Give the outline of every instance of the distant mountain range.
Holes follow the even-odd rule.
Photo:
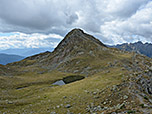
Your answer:
[[[140,41],[133,43],[126,43],[118,45],[110,46],[108,47],[112,47],[117,48],[122,50],[131,52],[132,51],[145,55],[151,58],[152,58],[152,44],[150,43],[143,43]]]
[[[14,62],[19,61],[23,59],[24,59],[24,57],[17,55],[12,55],[0,53],[0,64],[6,65],[6,64]]]
[[[29,56],[30,56],[44,52],[48,51],[52,52],[54,48],[25,48],[23,49],[12,49],[0,50],[0,64],[5,65],[9,63],[10,63],[14,62],[19,61]]]
[[[25,57],[30,56],[41,53],[47,51],[48,51],[52,52],[54,48],[25,48],[23,49],[12,49],[0,50],[0,53],[9,54],[17,55]]]

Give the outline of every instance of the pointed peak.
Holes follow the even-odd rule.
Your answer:
[[[83,33],[85,32],[81,29],[79,28],[75,28],[71,30],[71,32],[78,33]]]
[[[54,51],[60,50],[61,49],[65,49],[65,47],[68,47],[70,50],[73,46],[77,46],[89,44],[89,45],[92,44],[98,45],[106,47],[105,45],[93,36],[86,33],[82,30],[77,28],[76,28],[72,30],[65,36],[65,37],[58,45],[55,49]]]
[[[80,35],[78,36],[85,34],[83,30],[78,28],[74,28],[76,29],[72,29],[66,36],[67,37],[73,35],[71,36],[75,35],[73,36],[78,35]]]
[[[143,44],[142,41],[139,41],[136,43]]]

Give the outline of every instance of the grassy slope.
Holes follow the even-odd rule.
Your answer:
[[[65,75],[66,77],[66,74],[59,73],[55,73],[56,78],[55,79],[52,72],[49,77],[45,76],[44,80],[43,81],[43,76],[35,78],[38,80],[36,80],[32,77],[28,78],[24,76],[17,77],[15,77],[19,79],[15,79],[13,80],[18,82],[17,83],[13,82],[14,86],[15,87],[10,87],[11,89],[3,93],[3,95],[1,92],[1,98],[3,102],[1,105],[1,111],[3,110],[8,111],[9,109],[11,113],[16,113],[16,112],[25,110],[29,111],[33,110],[36,113],[42,113],[46,114],[48,108],[50,112],[51,111],[55,109],[52,109],[58,105],[59,105],[63,104],[64,106],[60,108],[54,110],[60,113],[64,110],[66,113],[67,109],[63,107],[69,102],[71,104],[75,103],[70,110],[71,110],[76,113],[76,112],[80,112],[85,113],[86,103],[90,104],[88,103],[95,102],[91,93],[86,93],[85,90],[92,92],[97,91],[97,89],[99,89],[98,91],[100,91],[104,89],[108,86],[115,84],[119,84],[121,81],[121,77],[122,77],[119,71],[114,71],[114,73],[107,74],[103,73],[90,77],[80,81],[69,84],[62,86],[50,87],[48,86],[51,86],[51,81],[57,80],[63,78],[56,75],[62,76]],[[17,90],[15,89],[18,84],[20,88],[19,80],[22,85],[23,83],[27,86],[28,86],[30,82],[34,82],[38,83],[38,85],[33,85],[23,89]],[[96,104],[100,104],[104,96],[100,96],[102,97],[101,101],[100,99],[96,100],[95,101]],[[14,103],[12,104],[7,104],[6,99],[8,99]],[[67,98],[63,100],[63,96],[67,96]],[[40,80],[44,83],[39,84]],[[30,109],[29,104],[32,104]],[[6,107],[6,109],[3,108]]]
[[[132,55],[131,53],[121,53],[117,52],[120,54],[113,55],[113,58],[109,57],[102,56],[96,57],[99,59],[93,59],[90,55],[87,60],[86,57],[80,56],[82,57],[73,58],[71,61],[79,60],[80,61],[82,60],[78,66],[73,62],[69,62],[68,66],[64,66],[65,69],[70,69],[69,67],[75,66],[80,72],[81,66],[87,66],[89,61],[89,65],[91,68],[89,77],[83,80],[69,84],[61,86],[56,86],[50,87],[52,83],[65,77],[74,74],[70,73],[67,73],[56,71],[47,72],[43,74],[38,74],[36,71],[35,73],[31,72],[23,73],[17,76],[11,77],[0,77],[1,85],[1,91],[0,95],[1,99],[0,104],[0,112],[6,112],[14,114],[17,113],[22,113],[24,112],[29,113],[33,112],[35,114],[48,114],[53,111],[58,112],[56,113],[62,114],[66,113],[70,111],[74,113],[84,113],[91,112],[86,109],[89,106],[94,105],[92,106],[111,107],[116,106],[124,102],[123,96],[126,95],[130,97],[125,101],[128,103],[124,109],[116,109],[97,111],[100,112],[106,112],[106,113],[114,111],[132,110],[133,108],[138,114],[138,108],[140,108],[139,103],[135,96],[128,92],[128,87],[124,86],[120,87],[118,91],[112,92],[113,85],[120,85],[125,82],[128,82],[129,78],[128,76],[130,72],[126,70],[122,69],[122,64],[126,61],[131,61]],[[109,62],[113,63],[115,59],[119,61],[117,65],[113,67],[108,67]],[[27,70],[27,67],[19,68],[20,71]],[[69,108],[64,108],[68,103],[73,107]],[[15,89],[19,87],[26,87],[22,89]],[[98,68],[102,68],[97,72],[95,72]],[[29,71],[30,70],[33,66],[29,67]],[[106,55],[107,51],[102,55]],[[107,104],[103,104],[106,100]],[[58,67],[61,68],[62,64]],[[38,66],[36,69],[40,68]],[[70,70],[71,72],[74,70]],[[66,96],[66,98],[63,97]]]
[[[113,48],[112,49],[104,47],[96,43],[91,40],[82,40],[81,38],[77,38],[77,42],[76,39],[71,39],[65,46],[61,45],[54,52],[50,53],[43,53],[15,63],[8,64],[4,70],[7,70],[7,66],[12,72],[7,76],[0,76],[0,113],[4,112],[12,114],[20,113],[22,114],[24,112],[28,114],[30,113],[39,114],[49,114],[54,111],[60,114],[65,114],[70,111],[75,114],[79,113],[83,114],[88,113],[92,113],[92,111],[87,109],[89,108],[87,107],[94,108],[98,106],[104,107],[104,109],[96,112],[104,112],[109,113],[115,111],[121,112],[126,111],[134,112],[131,110],[135,110],[137,114],[141,114],[142,107],[140,106],[141,102],[130,90],[136,90],[136,86],[129,84],[136,81],[133,80],[138,72],[136,72],[133,69],[129,70],[126,68],[134,68],[134,53],[123,52]],[[80,81],[61,86],[54,86],[50,84],[65,77],[71,75],[82,75],[88,77]],[[137,55],[139,56],[136,60],[138,60],[140,64],[138,64],[144,73],[147,64],[152,65],[152,63],[150,63],[151,59]],[[72,106],[69,108],[64,107],[68,104]],[[126,94],[127,98],[123,99]],[[124,106],[119,106],[124,103]],[[70,46],[73,49],[69,49]],[[15,89],[17,88],[23,88],[21,89]],[[107,106],[108,110],[105,109]]]
[[[86,113],[87,111],[86,112],[87,105],[91,105],[92,103],[96,106],[100,105],[104,107],[105,106],[110,107],[124,101],[124,100],[119,98],[118,94],[122,93],[121,94],[121,96],[126,95],[127,90],[123,89],[115,93],[113,97],[109,97],[108,95],[113,95],[110,93],[112,93],[111,89],[112,85],[119,85],[122,81],[126,80],[126,76],[121,74],[127,74],[127,72],[125,71],[120,70],[120,68],[114,68],[116,69],[111,69],[110,73],[101,72],[93,76],[87,78],[83,80],[69,84],[62,86],[60,86],[50,87],[51,83],[46,83],[35,85],[33,85],[23,89],[17,90],[13,87],[10,91],[8,88],[8,92],[4,92],[1,96],[1,108],[1,112],[5,111],[6,112],[10,111],[11,113],[15,113],[19,112],[23,113],[24,111],[28,113],[32,112],[42,114],[48,114],[53,111],[57,112],[60,114],[66,113],[68,109],[69,110],[74,113]],[[125,109],[131,110],[133,107],[138,108],[135,102],[134,104],[130,105],[128,105]],[[139,102],[134,99],[133,99],[132,95],[127,94],[130,98],[126,100],[130,104],[132,99],[136,102]],[[101,104],[107,99],[113,103],[108,103],[105,105]],[[50,76],[47,80],[53,81],[58,79],[54,79],[54,76]],[[28,79],[24,77],[19,78],[28,81],[28,83],[32,80],[33,80],[32,78]],[[73,106],[69,109],[65,108],[66,104],[70,104]],[[10,104],[5,100],[8,99],[14,103]],[[41,81],[43,82],[47,82],[45,76],[45,81]],[[92,93],[96,92],[97,94],[95,95]],[[59,104],[60,108],[56,108]],[[39,81],[33,81],[39,83]],[[68,97],[66,98],[62,97],[64,96]],[[57,76],[58,73],[54,74]],[[115,99],[115,101],[112,100]],[[62,77],[58,78],[59,79]],[[99,111],[102,112],[104,111]]]

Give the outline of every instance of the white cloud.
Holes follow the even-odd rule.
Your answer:
[[[109,0],[109,2],[107,6],[107,12],[108,12],[113,15],[113,14],[117,16],[120,16],[122,19],[122,17],[126,18],[129,17],[135,13],[136,13],[137,10],[142,6],[146,4],[149,0]]]
[[[62,38],[63,40],[63,37],[59,35],[53,34],[46,35],[37,33],[32,34],[28,34],[22,33],[16,32],[18,33],[12,33],[12,35],[6,36],[8,35],[4,36],[0,36],[0,49],[16,48],[32,48],[45,47],[49,47],[53,48],[56,47],[59,42],[59,40],[60,42]]]
[[[0,32],[21,32],[20,36],[15,37],[14,35],[13,39],[20,39],[24,40],[23,37],[32,37],[30,41],[25,39],[27,47],[34,46],[34,47],[40,45],[40,46],[48,44],[44,37],[46,36],[42,34],[46,34],[49,38],[48,34],[58,34],[62,36],[66,36],[64,35],[73,28],[79,27],[92,34],[96,36],[105,43],[112,44],[127,42],[133,42],[139,40],[152,42],[152,36],[151,38],[152,30],[151,32],[152,22],[152,0],[70,0],[72,1],[66,0],[24,0],[0,0]],[[37,41],[37,44],[32,42]],[[23,41],[17,40],[16,41],[21,42]],[[26,33],[22,35],[21,33]],[[35,34],[40,34],[40,36]],[[34,32],[34,37],[33,35]]]

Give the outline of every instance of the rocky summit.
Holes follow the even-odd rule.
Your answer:
[[[74,114],[144,114],[152,114],[152,59],[134,52],[127,52],[114,48],[110,48],[105,45],[93,36],[86,33],[80,29],[72,29],[65,37],[54,50],[53,52],[47,52],[28,57],[23,60],[5,65],[0,65],[0,113],[4,114]],[[60,82],[65,84],[56,84]]]

